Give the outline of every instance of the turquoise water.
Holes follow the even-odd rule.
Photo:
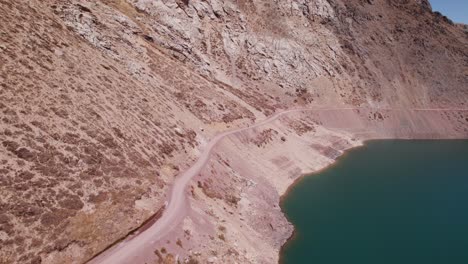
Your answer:
[[[317,174],[304,178],[293,187],[282,203],[283,210],[296,229],[295,235],[284,247],[281,256],[281,262],[285,264],[456,264],[468,264],[468,140],[422,141],[384,140],[367,142],[365,146],[350,151],[331,167]]]

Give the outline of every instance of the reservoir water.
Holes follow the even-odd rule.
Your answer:
[[[295,226],[295,234],[283,248],[281,255],[281,263],[286,264],[462,264],[468,263],[468,140],[443,140],[437,141],[415,140],[384,140],[367,142],[365,146],[351,150],[337,161],[333,166],[319,173],[304,178],[297,183],[283,199],[282,208],[289,220]]]

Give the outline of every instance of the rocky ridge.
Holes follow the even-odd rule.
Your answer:
[[[169,187],[178,173],[191,165],[209,139],[219,131],[232,127],[242,127],[284,108],[333,106],[338,110],[291,115],[262,128],[227,138],[214,152],[210,163],[188,191],[191,207],[185,220],[167,239],[151,246],[149,261],[170,263],[176,259],[213,263],[277,263],[279,249],[293,231],[278,206],[280,196],[296,178],[330,164],[344,150],[371,138],[468,138],[468,96],[468,40],[466,26],[453,24],[450,20],[432,11],[426,0],[359,0],[199,1],[178,0],[28,1],[0,1],[0,263],[82,263],[127,234],[164,206]]]

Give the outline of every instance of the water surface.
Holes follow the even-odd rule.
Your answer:
[[[296,229],[296,233],[283,249],[281,262],[287,264],[429,264],[468,264],[468,140],[421,141],[386,140],[369,142],[363,147],[352,150],[344,156],[332,167],[312,176],[306,177],[293,187],[282,203],[283,210]]]

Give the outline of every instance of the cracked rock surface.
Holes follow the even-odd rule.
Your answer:
[[[328,107],[336,110],[288,115],[270,124],[229,137],[214,150],[210,162],[186,191],[190,206],[184,220],[167,238],[154,244],[140,263],[178,263],[276,263],[280,249],[293,230],[279,208],[280,197],[298,177],[329,165],[345,150],[373,138],[468,138],[468,80],[468,28],[432,11],[428,0],[204,0],[101,0],[22,0],[16,1],[0,0],[0,263],[83,263],[139,226],[164,206],[170,186],[179,173],[190,167],[212,137],[220,131],[249,125],[283,109]]]

